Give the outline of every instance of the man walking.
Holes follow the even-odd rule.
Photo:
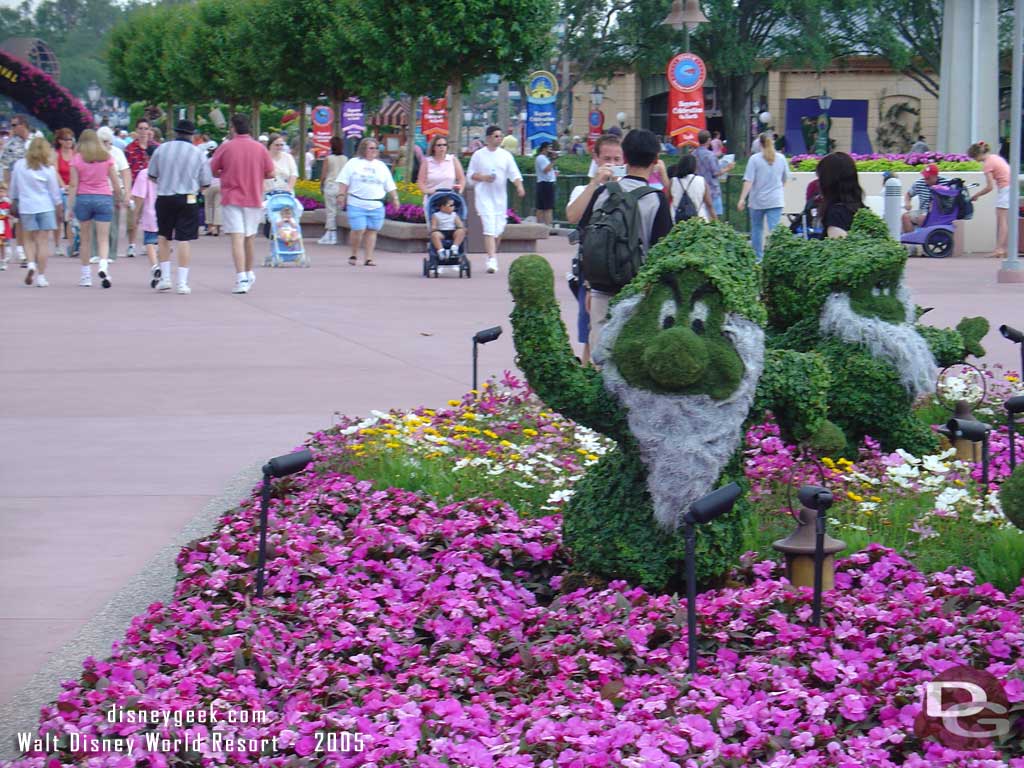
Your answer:
[[[199,220],[198,195],[201,189],[210,185],[212,179],[203,151],[190,142],[195,130],[194,124],[188,120],[180,120],[175,129],[175,139],[159,146],[150,159],[148,174],[157,184],[156,208],[159,239],[159,272],[152,276],[161,278],[155,287],[161,292],[171,289],[170,270],[170,240],[177,241],[178,278],[176,292],[183,295],[191,294],[188,279],[191,241],[197,240]]]
[[[219,178],[221,183],[222,227],[225,233],[230,234],[232,254],[236,271],[236,283],[233,292],[237,294],[249,293],[255,281],[254,264],[254,239],[263,217],[263,192],[264,180],[274,177],[274,165],[267,148],[251,137],[249,118],[237,113],[231,117],[230,139],[217,148],[210,162],[211,175]]]
[[[30,136],[30,131],[27,114],[15,114],[11,120],[11,136],[3,146],[2,152],[0,152],[0,178],[9,189],[14,163],[24,158],[27,152]],[[19,223],[16,227],[16,234],[17,244],[16,249],[18,259],[22,267],[27,267],[27,262],[24,250],[23,228]]]
[[[725,174],[734,167],[735,163],[730,164],[723,168],[719,167],[719,161],[710,147],[711,141],[711,133],[705,129],[698,133],[698,141],[700,145],[695,152],[697,160],[697,173],[703,177],[710,194],[714,211],[717,217],[722,217],[724,212],[719,177]]]
[[[487,257],[487,273],[497,272],[497,250],[507,222],[508,201],[506,183],[512,181],[521,199],[525,194],[522,178],[512,154],[501,148],[502,133],[499,127],[491,125],[487,128],[485,134],[485,145],[473,154],[468,167],[468,175],[475,184],[475,206],[481,221]]]
[[[127,145],[124,151],[129,167],[132,185],[140,172],[144,171],[149,165],[150,158],[159,144],[153,140],[152,130],[148,120],[144,117],[137,120],[135,130],[135,139]],[[128,216],[127,227],[127,236],[128,242],[127,257],[135,257],[135,239],[139,220],[142,214],[142,210],[135,210],[134,215]]]

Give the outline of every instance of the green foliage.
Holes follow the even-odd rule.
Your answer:
[[[787,349],[768,349],[766,353],[763,373],[759,381],[752,413],[757,418],[767,410],[773,412],[785,438],[800,442],[814,437],[824,453],[833,453],[845,448],[845,437],[840,445],[835,444],[833,425],[828,420],[828,407],[827,394],[831,385],[831,376],[825,359],[817,353],[804,353]]]
[[[1017,527],[1024,530],[1024,464],[1018,464],[1013,473],[1002,484],[1000,490],[1000,500],[1003,511],[1007,518]]]
[[[759,299],[759,274],[754,254],[745,238],[730,227],[719,222],[706,223],[699,219],[691,219],[680,223],[650,251],[646,263],[636,278],[613,299],[613,303],[647,291],[670,275],[679,274],[689,269],[695,269],[707,276],[724,299],[724,309],[763,325],[765,320],[765,310]]]

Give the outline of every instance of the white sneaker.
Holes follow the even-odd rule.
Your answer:
[[[5,271],[7,268],[7,262],[5,258],[4,260],[0,260],[0,271]]]
[[[36,286],[42,288],[50,286],[47,279],[44,275],[39,275],[35,281]]]
[[[62,257],[65,255],[65,251],[61,246],[57,245],[58,246],[54,246],[54,257]]]
[[[324,235],[319,239],[317,240],[317,244],[324,245],[328,245],[332,244],[330,238],[330,232],[325,231]]]
[[[244,294],[248,293],[250,288],[250,284],[248,280],[237,280],[233,292],[235,294]]]
[[[19,262],[27,262],[27,258],[25,254],[23,246],[18,245],[20,246],[16,246],[16,251]]]
[[[92,287],[92,282],[91,275],[83,275],[80,277],[79,286],[82,287]]]
[[[151,266],[151,277],[150,284],[151,288],[156,289],[161,282],[162,272],[159,264]],[[170,287],[170,283],[168,280],[168,287]]]
[[[28,263],[27,272],[23,283],[27,286],[31,286],[33,282],[37,270],[37,266],[34,262],[29,264]]]
[[[169,277],[165,276],[160,278],[155,287],[157,291],[169,291],[172,287],[172,283]]]
[[[180,295],[187,295],[191,294],[191,290],[187,283],[179,283],[176,288],[176,293]]]
[[[498,265],[496,257],[492,257],[487,259],[486,271],[489,273],[496,273],[498,269]]]
[[[89,261],[89,264],[98,264],[99,262],[99,257],[97,256],[92,256]]]
[[[127,254],[126,254],[128,258],[134,258],[136,255],[135,247],[134,243],[128,245]]]
[[[256,281],[256,275],[254,271],[250,271],[246,273],[246,277],[248,281],[250,290],[253,288]]]

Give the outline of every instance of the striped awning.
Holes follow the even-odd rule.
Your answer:
[[[389,125],[394,126],[408,126],[408,107],[400,100],[388,100],[384,104],[377,112],[370,116],[367,124],[375,126]]]

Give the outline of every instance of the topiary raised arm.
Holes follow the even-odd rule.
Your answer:
[[[758,384],[757,393],[752,413],[758,416],[766,410],[771,410],[787,438],[808,442],[813,449],[827,455],[837,454],[845,448],[846,440],[841,430],[828,419],[828,395],[831,384],[831,375],[824,357],[815,352],[804,353],[783,349],[768,349],[766,353],[764,370]]]
[[[956,329],[940,328],[918,324],[915,329],[927,342],[939,366],[944,367],[962,362],[969,356],[984,357],[985,351],[980,342],[989,331],[989,322],[983,317],[962,318]]]
[[[595,369],[582,366],[573,355],[569,339],[554,293],[554,273],[546,259],[538,254],[521,256],[512,263],[509,273],[509,285],[515,304],[511,319],[517,353],[517,363],[526,376],[530,385],[547,405],[574,421],[604,434],[620,443],[631,441],[624,409],[605,388],[599,372]]]

